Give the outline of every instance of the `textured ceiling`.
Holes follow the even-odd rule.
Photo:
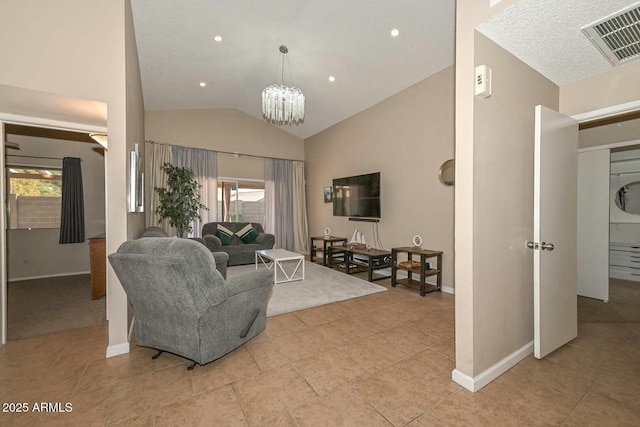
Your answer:
[[[132,0],[135,30],[138,48],[145,110],[170,109],[235,108],[261,119],[261,90],[274,81],[279,55],[278,48],[282,43],[289,47],[288,57],[295,85],[302,89],[306,98],[306,117],[303,125],[281,128],[301,138],[309,137],[453,64],[454,60],[455,0],[277,0],[193,0],[186,2],[171,0]],[[400,37],[392,38],[389,34],[394,27],[400,30]],[[219,43],[213,41],[214,35],[222,35],[223,41]],[[336,82],[328,82],[329,75],[335,76]],[[201,88],[198,82],[206,82],[208,86]]]
[[[501,14],[480,25],[478,30],[504,48],[558,85],[570,84],[609,70],[613,68],[597,49],[581,32],[582,27],[638,2],[637,0],[521,0]]]

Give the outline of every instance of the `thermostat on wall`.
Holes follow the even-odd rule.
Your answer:
[[[480,65],[475,68],[475,95],[481,98],[487,98],[491,96],[491,68],[485,65]]]

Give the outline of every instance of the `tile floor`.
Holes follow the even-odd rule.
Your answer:
[[[1,426],[156,426],[174,425],[197,426],[468,426],[495,425],[524,426],[551,425],[576,426],[640,426],[640,323],[580,321],[578,338],[540,362],[529,357],[475,395],[450,381],[454,363],[454,296],[437,292],[422,298],[413,291],[398,287],[388,292],[269,318],[266,331],[244,346],[213,363],[187,372],[187,360],[167,354],[152,362],[152,350],[134,346],[129,354],[104,359],[108,328],[102,326],[11,342],[0,349],[0,392],[2,403],[28,403],[31,413],[0,413]],[[73,412],[32,412],[35,402],[72,403]],[[596,304],[588,303],[590,314],[597,310]]]

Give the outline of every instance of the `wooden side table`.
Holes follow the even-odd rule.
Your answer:
[[[394,288],[398,283],[413,289],[419,289],[421,297],[427,293],[441,290],[442,282],[442,256],[443,252],[415,247],[399,247],[397,248],[392,248],[392,277],[391,284]],[[404,279],[397,279],[397,270],[407,271],[408,278]],[[427,268],[427,259],[436,258],[435,268]],[[436,275],[436,285],[426,283],[426,278]],[[398,255],[403,253],[407,255],[407,261],[398,261]],[[419,274],[419,280],[413,279],[412,274]],[[419,261],[413,259],[414,254],[419,256]]]
[[[323,241],[322,257],[323,261],[322,264],[326,266],[327,264],[328,247],[332,246],[338,243],[346,244],[347,238],[342,237],[330,236],[316,236],[314,237],[310,237],[310,262],[314,262],[315,257],[318,249],[314,244],[314,241]]]
[[[89,238],[90,254],[91,287],[92,300],[98,299],[106,295],[106,259],[105,234],[100,235]]]

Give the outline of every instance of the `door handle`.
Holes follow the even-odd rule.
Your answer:
[[[529,249],[538,250],[538,243],[536,242],[528,241],[527,239],[526,244],[526,245]]]
[[[554,250],[554,246],[552,243],[548,243],[542,242],[540,246],[541,250],[545,250],[552,251]]]

